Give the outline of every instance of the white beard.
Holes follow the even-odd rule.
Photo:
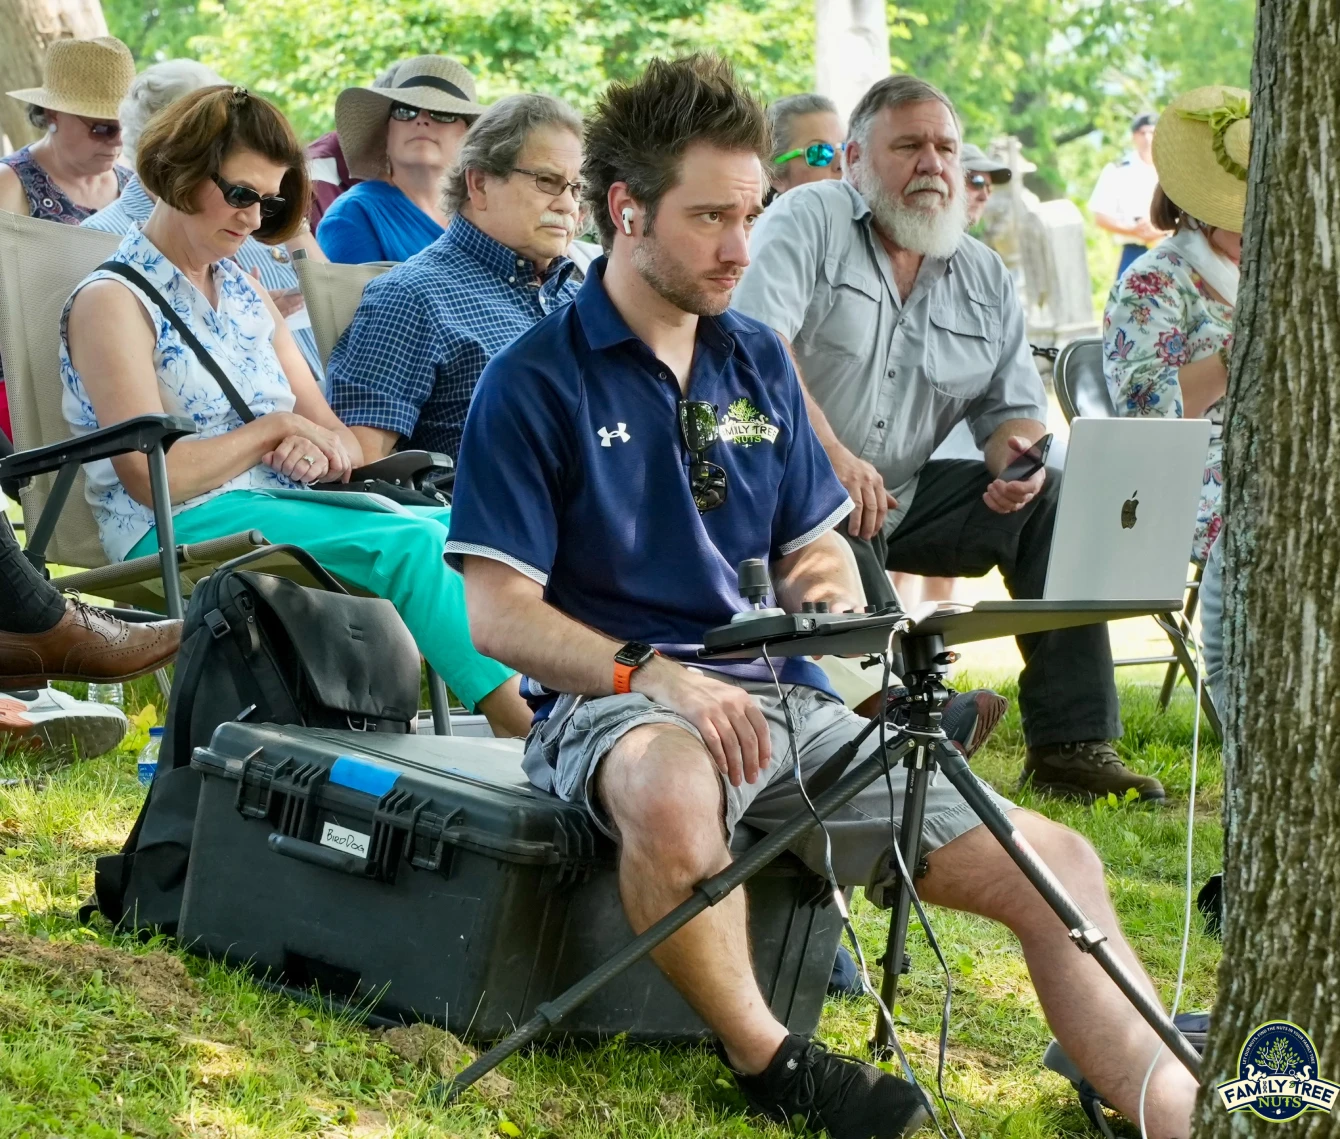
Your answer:
[[[890,193],[875,174],[862,163],[856,163],[849,173],[852,183],[868,204],[880,228],[890,240],[903,249],[927,256],[947,258],[956,251],[964,235],[967,224],[968,203],[964,194],[956,194],[946,199],[941,208],[929,211],[906,205],[901,196]]]

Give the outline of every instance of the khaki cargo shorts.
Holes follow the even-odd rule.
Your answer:
[[[624,734],[646,724],[673,724],[699,738],[691,722],[639,693],[584,699],[560,696],[549,718],[533,729],[526,743],[525,769],[534,784],[586,809],[598,827],[617,842],[619,834],[599,803],[595,788],[597,767]],[[907,772],[900,766],[894,770],[892,802],[885,779],[878,779],[826,820],[832,844],[832,865],[840,885],[864,887],[873,903],[882,906],[884,888],[897,877],[896,867],[890,868],[891,844],[902,818]],[[771,732],[772,761],[755,783],[734,787],[722,776],[727,840],[739,822],[769,833],[805,807],[796,781],[784,711],[775,686],[743,683],[759,703]],[[783,684],[782,689],[796,730],[800,770],[806,778],[868,723],[826,693],[810,687]],[[940,847],[981,823],[966,802],[942,774],[937,773],[927,793],[922,839],[924,854]],[[798,841],[793,851],[817,873],[823,874],[824,844],[822,831],[815,827]],[[1007,812],[1016,805],[982,784],[998,807]],[[874,732],[858,757],[861,761],[878,748],[878,735]]]

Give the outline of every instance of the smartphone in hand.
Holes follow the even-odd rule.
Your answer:
[[[1005,482],[1024,481],[1030,478],[1045,465],[1052,441],[1053,435],[1049,433],[1038,440],[1035,444],[1012,461],[998,477]]]

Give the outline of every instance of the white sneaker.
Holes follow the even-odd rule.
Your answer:
[[[117,707],[80,700],[52,687],[18,692],[0,692],[0,736],[59,753],[87,759],[103,755],[117,747],[127,734],[129,725],[125,714]]]

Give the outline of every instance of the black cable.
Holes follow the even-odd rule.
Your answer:
[[[958,1139],[966,1139],[948,1101],[943,1082],[947,1053],[948,1025],[951,1017],[953,988],[951,972],[920,899],[902,854],[897,827],[894,817],[896,798],[886,744],[886,719],[883,714],[892,677],[892,633],[883,655],[884,665],[881,713],[879,728],[881,758],[889,800],[889,821],[891,848],[899,870],[900,876],[928,942],[941,966],[945,979],[945,994],[942,1006],[937,1067],[937,1092]],[[901,970],[902,962],[885,961],[885,970],[892,968]],[[894,1039],[890,1028],[890,1040]],[[895,920],[891,911],[890,920]]]
[[[857,959],[858,971],[863,991],[875,1001],[880,1015],[887,1027],[890,1040],[907,1080],[917,1090],[942,1139],[948,1139],[943,1130],[933,1103],[916,1077],[904,1052],[897,1040],[894,1021],[891,1013],[870,981],[865,956],[854,928],[841,886],[837,882],[831,859],[832,849],[831,837],[826,821],[819,816],[804,784],[801,770],[798,744],[787,692],[783,691],[776,669],[765,644],[761,648],[763,658],[767,664],[782,708],[787,729],[793,774],[805,804],[813,815],[824,839],[824,876],[832,892],[845,930]],[[880,746],[886,772],[888,768],[884,728],[884,709],[887,704],[888,661],[886,656],[885,687],[881,697],[880,726]],[[958,1139],[964,1139],[960,1130]]]

